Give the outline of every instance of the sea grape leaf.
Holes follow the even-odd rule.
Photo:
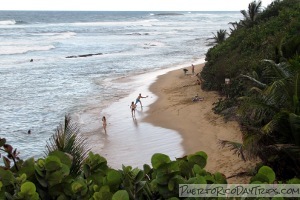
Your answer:
[[[204,168],[206,165],[206,157],[203,155],[199,155],[196,154],[188,156],[188,162],[197,164],[198,165],[202,168]]]
[[[48,156],[45,160],[45,167],[47,171],[53,171],[57,170],[61,168],[62,164],[59,158],[55,156]]]
[[[112,200],[129,200],[129,196],[127,191],[125,190],[121,190],[117,191],[112,197]]]
[[[14,181],[15,180],[12,172],[8,170],[4,170],[3,168],[0,168],[0,174],[1,180],[3,184],[3,186],[7,186],[12,184]]]
[[[203,156],[207,161],[208,156],[205,152],[201,151],[197,152],[193,155],[198,155]]]
[[[253,177],[250,179],[251,184],[252,183],[258,181],[264,183],[269,183],[269,181],[268,177],[263,174],[259,173],[257,174]]]
[[[151,163],[154,169],[158,169],[161,165],[166,163],[170,163],[171,161],[169,157],[169,156],[166,155],[161,153],[156,153],[152,156],[151,161]]]
[[[24,195],[25,197],[25,195],[32,196],[34,195],[36,191],[36,187],[33,183],[28,181],[29,182],[26,182],[21,185],[21,189],[20,193]]]
[[[30,158],[25,161],[24,162],[22,165],[22,166],[17,173],[18,174],[20,175],[24,173],[25,174],[30,178],[30,177],[34,176],[35,168],[34,166],[35,164],[34,158]]]
[[[108,185],[117,185],[121,183],[121,181],[122,175],[117,171],[112,169],[108,171],[107,175],[106,179],[107,177],[107,181]]]
[[[289,180],[286,182],[289,184],[300,184],[300,179],[298,178],[293,178]]]
[[[272,183],[274,182],[276,177],[275,172],[272,170],[273,169],[267,166],[263,166],[259,169],[258,173],[261,174],[265,175],[268,179],[268,183]]]
[[[52,151],[54,152],[50,152],[48,156],[54,156],[60,159],[60,162],[70,167],[71,167],[72,163],[72,161],[68,155],[66,155],[66,153],[59,151]]]
[[[215,183],[218,184],[227,184],[226,176],[223,174],[219,172],[216,172],[214,175]]]

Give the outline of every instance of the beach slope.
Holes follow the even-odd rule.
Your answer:
[[[231,151],[220,147],[219,140],[226,140],[239,142],[243,139],[237,122],[225,122],[222,117],[213,113],[212,109],[213,105],[220,97],[217,93],[203,91],[200,86],[196,84],[197,76],[190,74],[185,75],[182,68],[160,76],[155,83],[150,86],[150,91],[157,95],[158,99],[155,103],[151,105],[147,116],[144,121],[160,127],[176,130],[180,133],[183,139],[182,145],[184,149],[185,154],[191,154],[201,150],[208,154],[208,162],[206,168],[209,172],[214,172],[218,171],[225,174],[227,177],[240,172],[247,171],[249,167],[254,166],[249,162],[245,162]],[[247,179],[243,178],[231,178],[228,182],[235,183],[239,183],[243,182],[247,183]],[[191,101],[196,94],[204,100],[195,102]],[[195,69],[196,73],[202,70],[203,65],[197,65]],[[188,72],[192,70],[190,68]]]

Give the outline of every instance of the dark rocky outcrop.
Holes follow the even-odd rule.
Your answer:
[[[103,53],[97,53],[95,54],[85,54],[74,56],[68,56],[65,58],[73,58],[84,57],[88,57],[98,55],[103,55]]]

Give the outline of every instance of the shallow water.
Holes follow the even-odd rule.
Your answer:
[[[116,152],[125,157],[121,152],[131,152],[142,151],[142,146],[147,146],[143,151],[147,155],[156,150],[162,152],[170,152],[172,157],[181,153],[180,138],[177,133],[172,132],[168,138],[177,138],[175,142],[161,142],[169,141],[164,138],[160,140],[155,136],[150,139],[150,134],[146,131],[154,132],[165,131],[164,135],[169,134],[169,130],[157,130],[139,121],[145,111],[138,113],[137,127],[132,121],[129,108],[124,107],[137,97],[128,97],[129,93],[135,96],[140,92],[145,93],[147,88],[139,89],[140,86],[150,85],[151,81],[144,77],[137,82],[134,78],[129,81],[124,81],[131,77],[180,65],[189,65],[203,58],[208,48],[206,39],[219,29],[229,29],[228,22],[238,21],[243,16],[238,12],[183,12],[179,15],[160,15],[156,12],[29,12],[0,11],[0,137],[5,137],[9,143],[19,150],[21,158],[36,157],[43,156],[46,143],[66,114],[70,114],[81,127],[83,133],[89,137],[102,151],[115,166],[120,158],[115,154],[108,153],[115,151],[113,147],[117,146],[121,148],[126,138],[130,139],[130,147],[124,147]],[[109,124],[107,138],[97,131],[100,127],[99,122],[103,113],[108,115]],[[65,57],[99,53],[101,54],[85,57],[67,58]],[[153,141],[141,146],[137,145],[142,141]],[[123,132],[134,134],[132,138]],[[26,134],[30,128],[32,135]],[[167,146],[176,143],[177,147]],[[173,154],[169,149],[175,149]],[[157,147],[150,148],[156,143]],[[152,149],[147,153],[145,149]]]

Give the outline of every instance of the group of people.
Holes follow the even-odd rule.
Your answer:
[[[137,105],[137,103],[140,103],[142,109],[143,106],[142,105],[141,98],[146,98],[149,96],[145,96],[145,97],[141,95],[141,92],[136,99],[135,103],[134,104],[133,100],[130,106],[131,111],[132,115],[132,117],[135,117],[135,112]]]
[[[143,106],[141,100],[142,98],[146,98],[149,96],[143,96],[142,97],[141,92],[136,99],[136,102],[132,101],[130,107],[131,113],[133,118],[135,118],[135,113],[137,106],[138,103],[140,103],[142,109]],[[106,134],[106,130],[107,124],[106,118],[104,115],[102,118],[103,128]],[[197,95],[191,100],[194,101],[201,101],[204,99],[202,98],[197,96],[199,95]],[[199,73],[195,75],[198,77],[196,84],[198,85],[201,85],[201,79],[200,81],[198,74],[199,76]],[[195,74],[195,67],[192,63],[192,70],[191,68],[192,74]]]
[[[133,100],[130,106],[132,117],[135,118],[135,111],[138,103],[140,103],[142,109],[143,106],[142,105],[141,98],[148,98],[148,96],[143,96],[142,97],[141,92],[136,99],[135,103]],[[102,120],[103,128],[105,132],[106,135],[106,131],[107,123],[105,115],[104,117],[103,115]]]

